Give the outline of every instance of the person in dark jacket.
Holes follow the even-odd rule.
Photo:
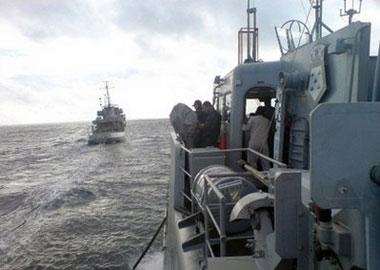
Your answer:
[[[275,114],[275,108],[271,106],[271,99],[268,97],[267,97],[263,99],[265,105],[266,106],[262,107],[263,114],[262,115],[267,118],[270,122],[270,128],[268,136],[269,154],[270,157],[273,157],[274,136],[275,132],[275,118],[274,120]]]
[[[202,108],[202,102],[199,100],[195,100],[193,106],[197,115],[199,123],[200,124],[204,124],[205,118],[205,114]]]
[[[206,115],[202,107],[202,102],[199,100],[195,100],[193,106],[197,115],[198,123],[198,125],[194,133],[193,146],[194,147],[203,147],[202,143],[203,135],[203,129]]]
[[[201,143],[203,147],[210,146],[217,146],[218,141],[220,133],[221,121],[221,115],[214,108],[209,101],[205,101],[202,106],[203,110],[205,114],[205,120],[204,125],[202,131],[203,135],[202,138]]]

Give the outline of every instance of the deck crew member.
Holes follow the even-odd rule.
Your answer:
[[[205,114],[205,120],[203,130],[202,145],[203,147],[210,146],[217,146],[218,141],[220,133],[221,121],[221,115],[217,112],[209,101],[205,101],[202,106],[203,110]]]
[[[271,98],[267,97],[266,97],[261,100],[262,101],[263,101],[265,105],[264,107],[261,107],[263,111],[263,116],[264,116],[269,120],[271,121],[274,116],[275,110],[275,109],[271,104]]]
[[[245,131],[249,131],[250,137],[248,147],[269,157],[268,136],[270,126],[270,122],[264,115],[264,107],[258,107],[255,114],[249,118],[246,124],[243,124],[242,129]],[[258,168],[258,162],[260,163],[262,170],[270,170],[270,162],[250,152],[248,154],[248,163],[255,168]]]
[[[202,124],[204,123],[205,119],[205,114],[202,108],[202,102],[199,100],[195,100],[193,106],[197,115],[199,123]]]
[[[202,106],[202,102],[199,100],[195,100],[193,106],[197,115],[198,123],[197,127],[194,134],[193,145],[195,147],[203,147],[202,142],[204,135],[203,136],[204,131],[205,113],[203,110]]]
[[[263,108],[263,116],[264,116],[271,122],[268,137],[268,143],[270,156],[273,157],[274,136],[275,132],[275,119],[274,121],[275,113],[275,109],[271,104],[271,98],[267,97],[266,96],[263,100],[265,105]]]

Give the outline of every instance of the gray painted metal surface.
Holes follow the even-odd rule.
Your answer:
[[[166,241],[165,269],[282,269],[286,270],[353,269],[380,269],[380,213],[378,209],[380,202],[380,108],[379,98],[380,57],[369,57],[370,24],[357,22],[315,41],[291,50],[277,62],[244,64],[237,67],[220,80],[214,90],[215,106],[223,116],[222,133],[227,142],[227,150],[186,149],[172,137],[172,171],[169,194],[168,219]],[[275,116],[276,130],[273,157],[288,166],[274,166],[268,171],[260,171],[240,162],[244,155],[245,146],[241,125],[246,113],[245,106],[248,99],[262,99],[267,97],[275,99]],[[224,164],[235,170],[231,175],[238,175],[255,184],[259,190],[242,197],[237,193],[229,194],[235,199],[226,201],[225,196],[218,185],[218,178],[226,177],[225,172],[216,166],[212,174],[201,175],[203,188],[212,200],[201,200],[190,191],[186,191],[186,181],[194,181],[194,174],[207,166]],[[230,221],[249,220],[251,226],[245,232],[231,233],[225,230],[225,218],[231,208]],[[203,239],[203,242],[189,242],[188,239]],[[181,249],[184,243],[191,249]]]
[[[361,214],[358,218],[365,222],[365,230],[351,227],[351,235],[357,235],[366,240],[367,259],[366,263],[367,269],[377,269],[380,264],[380,258],[376,254],[380,244],[380,215],[376,208],[380,203],[380,186],[372,181],[370,175],[371,169],[380,161],[380,146],[379,142],[380,130],[380,103],[352,103],[350,104],[322,104],[313,111],[311,118],[311,132],[312,136],[311,145],[311,197],[321,207],[331,209],[358,209]],[[349,221],[351,217],[345,217]],[[351,218],[358,216],[352,215]]]

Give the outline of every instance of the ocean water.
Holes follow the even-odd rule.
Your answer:
[[[170,165],[169,134],[171,128],[168,120],[144,120],[142,121],[128,121],[127,126],[127,142],[123,143],[107,145],[87,146],[86,141],[89,127],[89,123],[79,123],[0,127],[0,269],[130,269],[144,247],[165,215],[168,182]],[[139,269],[161,269],[162,255],[160,251],[162,240],[158,239]]]

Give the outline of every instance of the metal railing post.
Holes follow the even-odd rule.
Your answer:
[[[221,257],[225,256],[226,252],[226,241],[225,222],[225,198],[221,198],[220,201],[220,210],[219,208],[220,214],[220,229],[221,233],[220,238],[220,255]]]
[[[203,176],[204,180],[203,184],[204,190],[204,199],[203,204],[204,206],[202,211],[204,216],[204,220],[205,228],[204,227],[205,233],[205,247],[204,245],[205,253],[205,259],[207,264],[208,251],[208,247],[207,243],[209,238],[208,227],[208,214],[206,209],[208,201],[208,198],[207,181],[205,176]]]

